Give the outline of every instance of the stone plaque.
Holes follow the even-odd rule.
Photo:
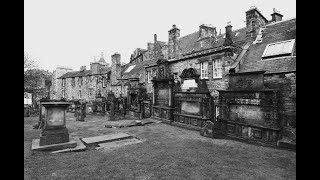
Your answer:
[[[264,89],[263,80],[264,75],[263,75],[265,71],[254,71],[256,72],[251,72],[237,73],[229,74],[229,89],[234,90],[245,90]]]
[[[200,102],[194,102],[188,101],[190,102],[186,101],[183,101],[185,102],[181,102],[181,112],[185,114],[198,115],[200,115]]]

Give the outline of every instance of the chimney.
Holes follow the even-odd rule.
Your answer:
[[[90,65],[90,69],[91,69],[93,75],[96,74],[100,74],[100,69],[101,67],[100,63],[96,62],[92,62]]]
[[[81,66],[80,69],[80,71],[85,71],[86,70],[86,66]]]
[[[231,35],[232,33],[232,28],[230,20],[225,28],[226,30],[225,42],[224,40],[223,46],[228,46],[232,44],[233,43]]]
[[[111,57],[112,61],[112,65],[119,64],[121,64],[121,55],[118,53],[114,53]]]
[[[217,27],[215,27],[210,24],[203,24],[199,26],[199,39],[205,38],[208,37],[216,36],[217,35],[216,28]]]
[[[176,25],[173,25],[171,30],[167,31],[169,32],[168,47],[168,59],[177,58],[178,58],[178,46],[177,41],[180,36],[180,29],[177,28]]]
[[[121,57],[119,53],[114,53],[111,57],[112,61],[111,68],[111,85],[114,85],[118,83],[118,79],[122,78],[121,77]]]
[[[247,39],[251,39],[254,40],[258,34],[260,27],[261,27],[265,26],[268,22],[268,21],[260,12],[255,6],[253,6],[247,11],[246,12],[246,29],[247,27],[246,35]]]
[[[282,20],[283,15],[279,13],[281,12],[277,11],[274,7],[273,9],[273,13],[271,14],[272,18],[271,22],[277,22]]]
[[[154,43],[157,42],[157,34],[154,34]]]

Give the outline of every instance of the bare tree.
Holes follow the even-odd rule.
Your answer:
[[[38,66],[37,62],[25,51],[24,54],[24,71],[26,71],[30,69],[37,68]]]

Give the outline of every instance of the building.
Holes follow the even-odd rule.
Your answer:
[[[186,36],[180,37],[180,30],[175,24],[168,32],[168,51],[167,57],[170,74],[174,77],[175,82],[180,82],[182,87],[184,86],[180,76],[184,70],[192,68],[200,75],[200,79],[205,80],[207,86],[214,99],[214,105],[219,105],[219,90],[225,90],[228,88],[229,74],[236,73],[259,71],[265,71],[264,76],[264,83],[267,88],[278,90],[280,95],[278,96],[279,106],[279,119],[283,130],[282,134],[288,138],[295,139],[296,105],[296,47],[295,43],[296,35],[296,18],[282,20],[283,15],[274,9],[270,20],[263,16],[259,10],[255,7],[251,7],[245,14],[246,18],[246,23],[245,27],[239,29],[233,30],[230,22],[226,25],[224,34],[217,34],[216,27],[209,25],[203,24],[199,26],[199,30]],[[145,68],[146,80],[146,85],[148,93],[153,93],[153,87],[152,79],[157,73],[157,63],[152,63]],[[219,112],[216,106],[215,111]],[[219,115],[216,112],[215,116]]]

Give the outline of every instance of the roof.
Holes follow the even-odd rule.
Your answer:
[[[140,78],[140,76],[144,76],[145,66],[155,65],[157,60],[155,58],[154,60],[150,60],[144,61],[140,63],[134,64],[126,64],[121,71],[122,77],[121,77],[122,79],[135,78]],[[129,72],[124,72],[131,66],[134,65],[136,66]]]
[[[92,70],[85,70],[83,71],[74,71],[68,72],[57,78],[58,79],[66,78],[79,77],[83,77],[87,76],[92,75]],[[100,73],[99,73],[100,75],[107,74],[110,70],[111,72],[111,67],[103,67],[100,69]]]
[[[220,47],[223,46],[224,40],[225,42],[225,36],[224,38],[225,33],[217,36],[215,37],[210,37],[204,38],[200,41],[203,41],[203,46],[201,47],[200,48],[199,31],[195,32],[190,34],[182,37],[178,39],[178,46],[180,51],[183,56],[194,52],[212,48]],[[242,42],[246,39],[246,28],[243,28],[239,29],[233,30],[231,36],[233,41],[235,45],[243,46],[245,43]],[[237,36],[234,35],[238,34],[237,35]]]
[[[296,38],[296,18],[287,20],[282,21],[267,25],[265,31],[263,39],[261,43],[253,44],[252,43],[246,53],[243,57],[243,63],[240,67],[239,73],[240,72],[258,71],[262,70],[266,71],[266,74],[271,73],[289,72],[296,71],[296,57],[294,56],[281,57],[269,59],[262,60],[261,58],[267,45],[273,43],[288,40]]]

